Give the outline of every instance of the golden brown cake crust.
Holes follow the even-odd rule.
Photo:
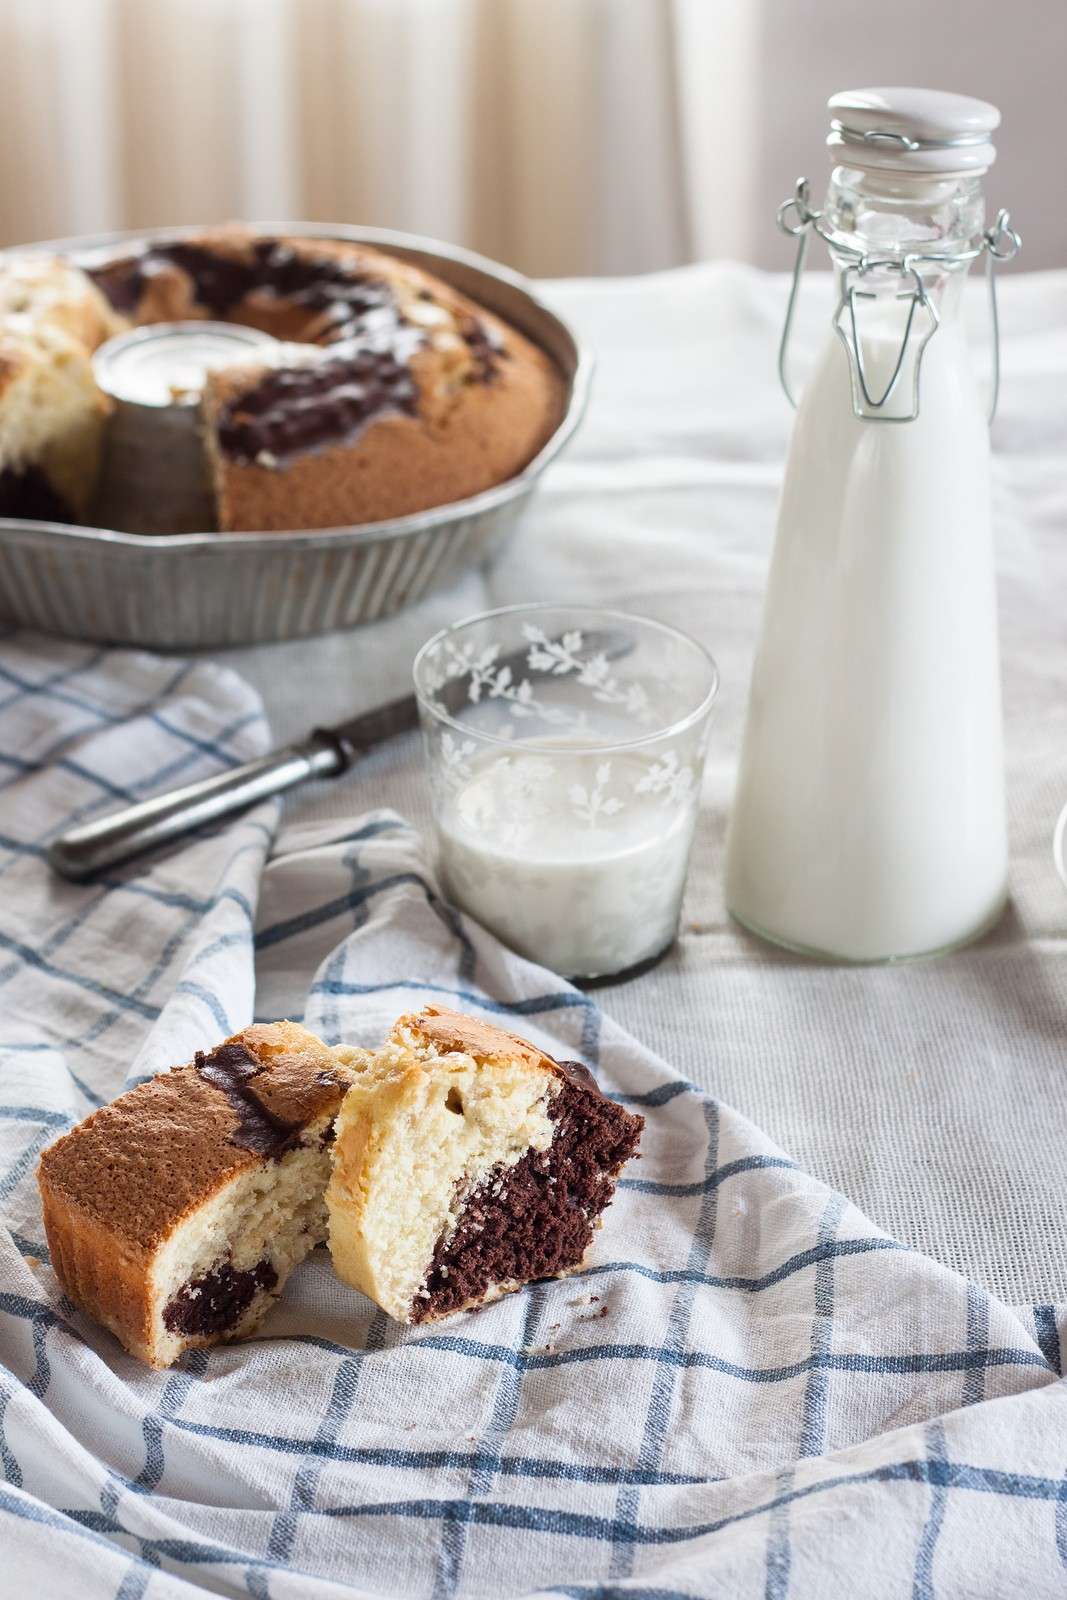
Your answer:
[[[119,1241],[127,1256],[144,1261],[184,1217],[237,1173],[263,1159],[238,1141],[242,1118],[230,1097],[191,1063],[155,1077],[91,1115],[42,1154],[38,1178],[45,1205],[46,1224],[66,1210]],[[225,1043],[244,1047],[261,1065],[261,1071],[249,1080],[257,1101],[278,1121],[299,1126],[338,1106],[351,1079],[328,1049],[303,1029],[289,1022],[248,1028]]]
[[[431,1005],[419,1012],[403,1016],[396,1025],[394,1033],[406,1032],[440,1052],[457,1052],[465,1054],[481,1064],[517,1060],[531,1066],[539,1066],[557,1075],[564,1075],[558,1062],[525,1039],[489,1023],[462,1013]]]

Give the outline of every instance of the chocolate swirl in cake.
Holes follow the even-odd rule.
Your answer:
[[[207,1273],[186,1283],[164,1308],[162,1318],[165,1327],[172,1333],[189,1337],[218,1335],[235,1328],[259,1291],[275,1289],[278,1282],[277,1273],[268,1259],[263,1259],[250,1269],[236,1270],[230,1262],[222,1262]]]
[[[223,408],[217,423],[218,448],[231,460],[270,465],[322,445],[352,438],[373,418],[387,411],[416,415],[419,392],[410,369],[393,351],[357,347],[348,355],[310,365],[274,370]]]
[[[501,362],[506,358],[507,352],[504,346],[495,340],[486,324],[472,315],[467,315],[460,320],[459,330],[470,352],[474,364],[470,381],[489,384],[498,376]]]
[[[398,326],[403,321],[389,283],[353,270],[349,264],[328,258],[301,254],[278,240],[259,240],[243,255],[223,253],[198,244],[180,241],[154,245],[139,253],[100,265],[86,264],[85,269],[117,312],[133,315],[151,278],[167,267],[176,266],[191,280],[196,300],[214,316],[224,318],[253,293],[266,293],[312,311],[330,313],[326,343],[348,337],[359,331],[367,314],[389,312]]]
[[[559,1061],[566,1082],[546,1111],[558,1128],[548,1150],[529,1151],[514,1164],[495,1168],[477,1190],[464,1197],[456,1230],[438,1242],[422,1292],[411,1312],[415,1322],[446,1314],[478,1301],[492,1285],[546,1279],[578,1265],[592,1238],[594,1222],[611,1198],[615,1187],[614,1173],[635,1152],[644,1123],[602,1094],[587,1068],[577,1062]]]
[[[250,1082],[263,1071],[263,1063],[241,1043],[226,1042],[209,1053],[197,1052],[193,1063],[201,1077],[225,1094],[238,1118],[238,1126],[230,1136],[230,1142],[263,1156],[277,1158],[293,1145],[301,1130],[301,1124],[287,1122],[277,1117],[261,1103]]]

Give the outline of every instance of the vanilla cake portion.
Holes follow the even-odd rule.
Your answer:
[[[185,1065],[162,1074],[94,1113],[44,1152],[37,1172],[53,1268],[69,1296],[116,1335],[130,1352],[157,1368],[169,1367],[184,1350],[248,1335],[275,1301],[291,1271],[326,1234],[325,1197],[335,1114],[359,1064],[359,1052],[348,1051],[343,1061],[313,1034],[290,1022],[251,1026]]]
[[[0,256],[0,516],[29,517],[36,520],[71,521],[87,514],[97,478],[108,403],[94,380],[90,353],[123,325],[100,291],[78,268],[54,255]]]
[[[517,1036],[459,1013],[432,1007],[398,1021],[387,1044],[365,1064],[346,1096],[336,1123],[328,1197],[330,1250],[337,1273],[402,1323],[417,1323],[476,1307],[534,1280],[566,1274],[580,1265],[623,1166],[637,1147],[644,1121],[604,1096],[584,1065],[556,1061]]]

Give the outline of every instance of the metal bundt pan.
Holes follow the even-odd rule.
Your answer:
[[[573,435],[587,403],[593,359],[564,321],[538,300],[523,277],[473,253],[408,234],[371,228],[287,222],[252,224],[254,232],[299,234],[376,245],[432,272],[519,329],[553,359],[564,377],[565,405],[562,421],[540,452],[517,477],[476,496],[406,517],[375,523],[310,531],[149,536],[65,524],[0,518],[0,620],[80,639],[174,649],[245,644],[309,636],[382,618],[449,584],[462,569],[488,562],[510,536],[541,474]],[[203,228],[171,228],[70,238],[19,247],[18,251],[78,252],[200,233]]]

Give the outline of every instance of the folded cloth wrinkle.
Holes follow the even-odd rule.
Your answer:
[[[424,838],[389,810],[279,833],[270,807],[96,886],[65,886],[48,877],[40,852],[73,811],[95,814],[123,791],[147,793],[164,769],[192,777],[265,749],[269,736],[254,694],[229,672],[17,636],[0,643],[0,837],[0,1497],[5,1572],[14,1592],[174,1600],[198,1592],[291,1597],[784,1595],[849,1600],[857,1594],[1052,1594],[1062,1589],[1067,1541],[1061,1341],[1065,1307],[1012,1308],[888,1237],[735,1112],[696,1088],[607,1019],[590,997],[511,953],[444,902]],[[330,1039],[376,1045],[396,1016],[432,1001],[512,1027],[557,1057],[585,1061],[606,1090],[647,1117],[641,1161],[629,1168],[581,1272],[444,1323],[401,1329],[333,1276],[323,1250],[305,1262],[255,1340],[189,1356],[170,1374],[144,1369],[60,1294],[44,1248],[34,1176],[37,1152],[94,1106],[253,1020],[293,1016]]]

